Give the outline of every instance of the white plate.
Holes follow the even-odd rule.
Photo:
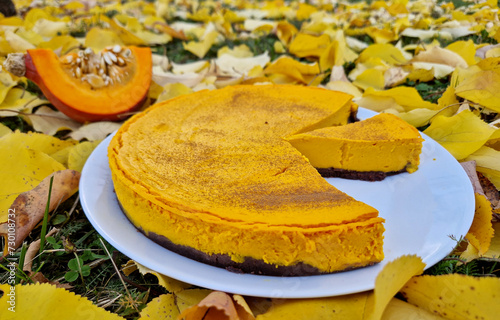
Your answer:
[[[405,173],[390,177],[380,182],[369,182],[332,178],[327,180],[334,186],[357,199],[375,207],[386,220],[384,245],[385,259],[377,265],[350,271],[326,275],[302,277],[276,277],[234,273],[189,259],[169,251],[148,239],[133,226],[120,209],[114,191],[107,156],[107,149],[111,136],[104,140],[95,150],[86,162],[80,183],[80,195],[82,206],[89,220],[98,232],[119,251],[145,266],[173,278],[205,288],[252,296],[286,298],[305,298],[343,295],[373,289],[376,276],[387,263],[402,255],[417,254],[430,267],[450,253],[456,244],[449,236],[459,238],[467,233],[474,215],[474,197],[471,183],[459,163],[442,147],[425,135],[419,170],[412,174]],[[359,116],[362,120],[375,114],[370,110],[360,110]]]

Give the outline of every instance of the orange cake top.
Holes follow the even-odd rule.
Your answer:
[[[233,86],[218,90],[201,92],[176,98],[159,104],[136,116],[124,124],[112,141],[109,150],[116,167],[130,182],[130,188],[151,202],[182,211],[187,215],[208,221],[229,222],[239,222],[250,225],[282,226],[304,228],[363,221],[378,216],[377,210],[348,196],[327,183],[299,152],[282,138],[289,135],[332,125],[345,125],[354,108],[349,95],[318,88],[273,85],[275,86]]]

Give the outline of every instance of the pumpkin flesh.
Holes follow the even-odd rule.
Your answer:
[[[124,120],[123,114],[140,108],[145,101],[151,83],[152,71],[152,58],[150,49],[130,46],[131,54],[124,71],[124,75],[121,79],[101,88],[94,88],[88,83],[74,76],[69,68],[65,66],[53,51],[46,49],[38,49],[28,50],[25,57],[26,71],[26,77],[36,83],[50,102],[59,110],[74,120],[81,122],[86,122],[106,120],[113,121]]]

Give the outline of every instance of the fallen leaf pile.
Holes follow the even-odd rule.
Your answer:
[[[418,257],[406,256],[389,263],[378,276],[374,291],[336,297],[292,300],[253,298],[196,288],[152,271],[133,261],[122,268],[125,276],[138,269],[140,273],[153,275],[168,292],[152,300],[141,312],[141,319],[332,319],[392,319],[496,319],[500,311],[498,267],[500,260],[500,94],[500,26],[498,2],[493,0],[465,1],[403,0],[381,1],[209,1],[137,0],[35,1],[17,0],[18,16],[0,17],[0,64],[12,53],[24,53],[30,48],[48,48],[61,55],[83,48],[98,50],[115,45],[150,46],[153,53],[153,82],[144,108],[153,103],[204,89],[214,89],[232,85],[272,83],[322,87],[349,93],[360,107],[397,115],[442,145],[463,165],[474,186],[476,205],[474,221],[468,233],[452,254],[464,265],[478,259],[495,263],[491,271],[483,271],[484,277],[454,274],[422,275],[424,266]],[[53,108],[33,83],[2,68],[0,75],[0,234],[7,239],[8,213],[16,211],[16,221],[22,228],[11,249],[17,249],[44,217],[49,179],[54,176],[50,212],[77,191],[79,177],[86,160],[98,143],[122,124],[113,122],[78,123]],[[10,284],[1,284],[0,319],[60,318],[71,313],[71,319],[117,319],[122,318],[65,289],[46,284],[16,284],[17,313],[7,312]],[[10,254],[5,245],[4,256]]]

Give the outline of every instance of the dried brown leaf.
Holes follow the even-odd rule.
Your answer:
[[[75,193],[78,188],[80,173],[72,170],[58,171],[44,179],[38,186],[31,190],[20,194],[15,200],[8,212],[15,213],[14,222],[10,220],[0,225],[0,235],[4,237],[6,244],[4,248],[4,255],[8,254],[10,249],[16,249],[33,229],[43,218],[47,202],[51,176],[54,177],[49,207],[49,211],[54,210],[58,204],[65,200]],[[8,238],[8,228],[9,222],[15,224],[15,240],[11,242]]]

